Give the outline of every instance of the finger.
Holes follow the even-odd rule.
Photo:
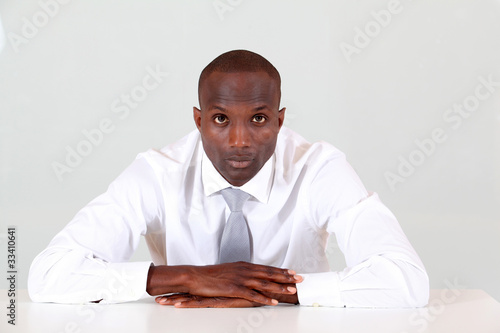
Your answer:
[[[176,303],[190,300],[197,297],[189,294],[172,294],[174,295],[162,296],[155,298],[156,302],[162,305],[173,305]]]
[[[207,297],[225,297],[242,298],[265,305],[275,305],[279,302],[265,294],[290,295],[296,292],[294,285],[291,289],[286,288],[301,281],[301,277],[294,274],[296,272],[284,269],[261,265],[257,265],[244,262],[205,266],[201,267],[191,266],[189,268],[192,278],[188,288],[190,294]]]
[[[191,295],[194,296],[204,298],[202,297],[213,298],[217,297],[238,298],[246,299],[246,300],[264,305],[277,305],[279,301],[269,296],[267,296],[254,289],[247,287],[243,285],[249,281],[242,284],[238,283],[225,284],[222,289],[207,289],[203,290],[193,291]],[[173,298],[167,302],[171,303],[176,301]]]
[[[278,300],[268,296],[264,295],[256,290],[250,289],[246,287],[240,287],[233,288],[233,292],[228,293],[227,296],[237,298],[242,298],[252,302],[258,303],[264,305],[268,305],[273,306],[278,304]]]
[[[269,296],[265,295],[256,290],[247,287],[243,284],[235,283],[225,284],[223,289],[215,290],[207,290],[203,293],[195,294],[203,297],[215,298],[217,297],[230,298],[241,298],[246,300],[264,305],[277,305],[279,301]]]
[[[280,273],[273,272],[267,271],[257,271],[250,274],[253,277],[258,279],[271,281],[277,283],[299,283],[303,281],[303,280],[302,276],[296,274]]]
[[[259,292],[277,294],[282,294],[289,295],[296,294],[297,290],[294,284],[282,283],[276,283],[266,280],[251,279],[253,280],[247,280],[244,284],[247,288],[255,290]]]
[[[245,299],[224,297],[220,298],[218,297],[216,298],[203,298],[195,299],[177,303],[176,302],[175,307],[180,308],[235,308],[252,307],[259,306],[261,305],[249,301]]]
[[[236,263],[224,264],[227,265],[235,265],[240,273],[249,276],[265,280],[268,280],[279,283],[297,283],[302,282],[303,278],[295,273],[297,272],[292,270],[279,268],[275,267],[249,263],[245,262],[238,262]]]
[[[255,272],[260,271],[260,272],[264,272],[267,274],[278,274],[289,275],[293,276],[297,273],[293,270],[284,268],[279,268],[277,267],[264,265],[245,262],[239,261],[241,262],[229,263],[224,265],[237,265],[241,266],[245,269],[247,269]]]

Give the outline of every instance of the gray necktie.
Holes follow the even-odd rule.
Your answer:
[[[226,263],[240,261],[250,261],[250,238],[247,223],[243,215],[242,210],[243,205],[250,196],[248,193],[237,189],[227,188],[221,191],[221,192],[231,212],[224,229],[221,241],[220,250],[220,263]]]

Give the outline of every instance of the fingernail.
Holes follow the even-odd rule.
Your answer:
[[[296,293],[296,288],[292,287],[287,287],[287,290],[292,293]]]
[[[178,302],[173,305],[176,307],[181,307],[182,303],[183,302]]]
[[[298,281],[302,281],[303,280],[302,276],[298,275],[294,275],[294,279]]]
[[[279,303],[276,299],[272,299],[272,303],[273,305],[277,305]]]
[[[296,273],[296,272],[292,270],[288,270],[288,274],[293,275],[297,274]]]

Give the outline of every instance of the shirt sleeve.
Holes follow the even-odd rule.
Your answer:
[[[28,279],[28,288],[31,299],[36,302],[50,302],[79,304],[98,301],[109,303],[132,301],[149,296],[146,291],[147,276],[151,262],[128,262],[138,245],[141,236],[151,229],[158,228],[163,215],[162,195],[153,170],[144,157],[138,157],[109,187],[107,191],[86,205],[62,231],[55,236],[46,249],[35,258],[31,266]]]
[[[429,280],[423,264],[402,230],[396,218],[380,200],[377,194],[366,192],[358,177],[343,157],[328,162],[318,173],[310,188],[313,198],[311,208],[312,219],[319,230],[336,236],[339,247],[345,257],[347,268],[338,272],[329,272],[301,274],[305,280],[297,285],[300,305],[313,305],[343,307],[417,307],[426,305],[429,297]]]

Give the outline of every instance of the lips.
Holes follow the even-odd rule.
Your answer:
[[[227,162],[231,167],[240,169],[241,168],[245,168],[249,166],[252,162],[253,159],[250,156],[246,155],[236,155],[230,157],[226,159]]]

